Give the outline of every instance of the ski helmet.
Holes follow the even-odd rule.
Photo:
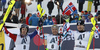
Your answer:
[[[28,25],[24,24],[22,24],[20,30],[21,33],[22,28],[27,28],[27,33],[29,30],[29,29]]]
[[[85,27],[84,20],[79,20],[77,23],[77,25],[84,25]]]
[[[54,25],[50,28],[52,29],[55,28],[59,29],[60,28],[56,25]]]

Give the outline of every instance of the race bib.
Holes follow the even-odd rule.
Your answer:
[[[52,44],[47,44],[47,48],[50,49],[57,49],[59,47],[57,46],[59,45],[55,44],[50,43]]]

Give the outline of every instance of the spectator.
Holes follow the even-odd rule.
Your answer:
[[[6,0],[2,0],[2,2],[3,12],[5,10]]]
[[[18,18],[19,16],[19,10],[21,6],[21,1],[17,0],[15,3],[15,11]]]
[[[2,4],[1,0],[0,1],[0,11],[2,11]]]
[[[43,23],[47,18],[45,15],[43,18]]]
[[[88,13],[86,10],[84,13],[85,19],[87,19],[89,14]]]
[[[32,17],[30,17],[28,21],[29,23],[29,25],[36,26],[38,25],[39,17],[36,16],[36,14],[33,14]]]
[[[62,24],[63,24],[64,21],[62,17],[60,18],[60,15],[57,15],[56,18],[57,24]],[[60,23],[60,19],[61,19],[61,23]]]
[[[57,23],[55,16],[52,16],[52,20],[54,24],[58,24]]]
[[[84,11],[81,11],[81,17],[84,13]]]
[[[12,23],[11,19],[9,18],[12,16],[12,12],[11,10],[6,20],[6,22],[8,22]],[[6,8],[5,10],[7,10]]]
[[[98,8],[99,3],[100,5],[99,0],[94,0],[95,12],[97,12]]]
[[[47,17],[47,15],[46,13],[43,17],[43,18],[46,17]]]
[[[47,5],[49,12],[49,14],[50,16],[54,7],[54,4],[52,0],[50,0]]]
[[[11,15],[10,20],[14,20],[11,22],[15,23],[18,23],[18,18],[14,10],[12,13],[12,17]]]
[[[73,18],[73,21],[77,15],[78,14],[74,14],[72,18]]]
[[[75,15],[75,19],[70,22],[73,23],[77,23],[78,22],[78,18],[80,17],[76,16]]]
[[[86,22],[91,22],[91,19],[93,16],[91,13],[86,20]]]
[[[47,14],[46,14],[42,17],[43,19],[43,23],[47,18]]]
[[[44,0],[36,0],[37,4],[40,4],[42,8],[42,1]]]
[[[83,15],[82,14],[82,19],[80,20],[84,20],[82,21],[86,22],[85,16]]]
[[[32,15],[30,12],[26,18],[26,24],[29,25],[28,21],[29,19]]]
[[[51,18],[51,16],[47,16],[49,17],[44,21],[44,25],[53,25],[54,24]]]
[[[85,0],[77,0],[79,7],[79,11],[80,13],[83,9],[83,5],[85,2]]]
[[[21,19],[25,18],[25,17],[26,5],[23,1],[21,7]]]

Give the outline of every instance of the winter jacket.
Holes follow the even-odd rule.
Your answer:
[[[85,1],[86,0],[77,0],[80,2],[78,3],[83,3],[84,5]]]
[[[54,24],[52,20],[53,19],[47,19],[44,21],[44,25],[53,25]]]
[[[85,19],[87,19],[89,15],[90,14],[84,14],[83,17],[84,15]]]
[[[29,25],[29,22],[28,24],[29,17],[26,17],[26,24]]]
[[[21,7],[21,14],[25,14],[26,6],[27,5],[22,4]]]
[[[54,6],[54,4],[51,0],[50,2],[48,2],[47,6],[49,10],[53,10]]]
[[[13,23],[18,23],[18,17],[15,15],[13,15],[13,19],[12,17],[13,21]]]
[[[77,23],[79,21],[77,20],[72,20],[71,23]]]
[[[16,7],[14,8],[20,8],[21,6],[21,2],[20,1],[16,1],[14,6]]]
[[[99,1],[100,0],[94,0],[94,6],[98,6],[100,4]]]
[[[38,25],[39,17],[38,17],[34,14],[33,13],[32,17],[30,17],[28,21],[30,26],[32,23],[32,26],[37,26]]]
[[[6,3],[6,0],[2,0],[2,3]]]

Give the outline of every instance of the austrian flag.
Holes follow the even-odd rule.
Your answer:
[[[65,15],[65,14],[68,15],[72,14],[76,9],[76,8],[71,1],[69,4],[64,10],[62,14]]]

